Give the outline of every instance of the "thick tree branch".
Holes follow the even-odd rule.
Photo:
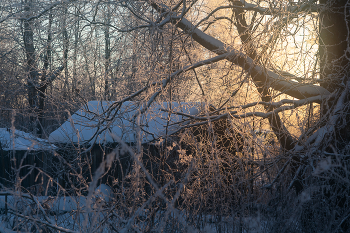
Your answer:
[[[257,64],[252,58],[241,52],[224,44],[223,42],[203,32],[197,28],[190,22],[187,19],[183,18],[179,21],[169,20],[174,24],[188,34],[191,35],[194,40],[209,50],[219,55],[230,53],[232,55],[226,59],[241,67],[250,74],[255,83],[262,83],[269,87],[282,92],[296,98],[301,99],[321,95],[326,97],[331,93],[327,90],[319,86],[307,84],[302,84],[294,81],[288,80],[282,76],[275,73]],[[167,6],[154,3],[151,5],[160,12],[168,10]]]
[[[237,115],[238,111],[232,111],[224,113],[224,114],[208,116],[194,116],[189,114],[181,113],[183,112],[170,111],[166,109],[160,109],[161,111],[168,112],[172,114],[180,115],[186,117],[190,119],[198,122],[191,124],[187,124],[181,127],[176,131],[171,134],[175,134],[181,131],[186,128],[196,127],[202,125],[208,124],[209,121],[212,122],[227,118],[234,118],[239,119],[251,117],[271,118],[272,116],[276,116],[280,112],[293,109],[310,103],[317,102],[323,97],[320,96],[311,97],[306,99],[294,101],[289,99],[285,99],[278,102],[270,103],[272,102],[257,102],[251,103],[237,107],[232,107],[227,109],[232,109],[237,108],[244,109],[255,106],[260,104],[265,106],[269,106],[275,109],[267,113],[263,112],[250,112]],[[220,111],[227,110],[225,109],[219,109],[211,113],[215,114],[215,113]],[[285,104],[291,104],[289,105],[283,105]]]
[[[234,13],[236,21],[236,25],[239,35],[247,53],[251,58],[257,62],[260,62],[261,58],[258,54],[256,50],[252,45],[252,34],[251,27],[247,25],[245,17],[245,12],[241,9],[236,9]],[[285,126],[278,114],[271,114],[268,118],[270,126],[273,131],[277,137],[281,145],[284,150],[291,150],[294,146],[295,143],[290,133]],[[256,82],[257,89],[262,97],[262,100],[267,102],[270,101],[269,86],[266,85],[266,83]],[[274,106],[270,105],[265,105],[266,112],[273,112]],[[232,4],[235,5],[242,5],[242,3],[238,1],[233,1]]]

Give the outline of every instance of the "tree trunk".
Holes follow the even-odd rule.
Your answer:
[[[34,44],[33,21],[28,19],[31,15],[31,7],[32,2],[27,0],[24,9],[26,13],[26,19],[23,20],[23,38],[26,57],[26,63],[27,85],[28,101],[30,109],[34,112],[34,117],[32,114],[30,117],[30,124],[30,130],[37,134],[37,131],[35,121],[37,120],[35,115],[36,115],[38,108],[37,84],[38,82],[38,73],[36,61],[35,50]]]
[[[320,85],[332,92],[338,91],[337,96],[345,89],[348,81],[349,81],[350,69],[349,55],[350,57],[349,46],[350,16],[347,12],[349,10],[348,1],[344,0],[331,1],[321,0],[319,4],[324,4],[325,7],[320,11],[320,32],[319,45],[320,67],[320,77],[322,81]],[[337,124],[336,134],[333,140],[332,144],[340,151],[347,145],[350,140],[350,124],[349,126],[350,116],[349,109],[343,108],[344,113],[345,124]],[[331,114],[338,98],[333,98],[326,103],[322,104],[321,115],[325,117],[327,114]],[[345,101],[349,101],[349,96],[347,96]]]
[[[44,116],[44,111],[46,94],[47,84],[47,76],[51,59],[51,52],[52,54],[51,47],[51,43],[52,39],[51,30],[52,22],[53,20],[52,15],[50,12],[49,18],[48,33],[47,42],[46,53],[44,57],[44,64],[43,71],[41,77],[41,81],[39,89],[39,104],[38,119],[38,123],[37,127],[38,131],[37,133],[39,137],[43,137]]]
[[[111,15],[110,10],[110,6],[107,6],[107,12],[105,18],[105,33],[104,31],[105,39],[105,81],[104,85],[105,99],[108,100],[110,99],[109,89],[109,85],[110,71],[109,72],[110,66],[110,53],[111,55],[110,46],[110,29],[109,27]]]
[[[23,21],[24,32],[23,33],[23,38],[26,56],[26,71],[28,76],[27,80],[28,88],[28,100],[30,108],[35,109],[37,106],[37,96],[36,85],[38,77],[38,73],[37,69],[35,53],[34,43],[33,22],[25,19]],[[27,2],[26,0],[25,11],[28,17],[27,16],[28,19],[30,15],[31,1]]]
[[[347,0],[340,0],[334,1],[320,0],[320,4],[325,6],[321,11],[319,16],[320,20],[319,57],[320,55],[320,77],[322,81],[321,86],[332,92],[341,87],[347,81],[350,72],[349,67],[349,61],[346,55],[349,56],[349,51],[347,54],[348,40],[350,25],[347,24],[350,22],[350,14],[345,14],[345,9],[347,4]]]
[[[65,97],[69,98],[70,97],[69,90],[70,90],[69,85],[69,80],[68,63],[69,41],[67,29],[66,20],[68,12],[67,6],[65,5],[64,4],[63,17],[62,26],[63,44],[63,63],[65,76],[64,85],[64,93]]]
[[[72,87],[72,93],[77,92],[79,92],[79,89],[77,85],[77,65],[78,47],[79,34],[80,22],[79,17],[76,17],[75,21],[74,36],[74,43],[73,61],[73,68]],[[75,14],[78,14],[78,10],[76,6],[75,9]]]
[[[242,8],[238,8],[233,10],[235,11],[236,26],[242,43],[249,57],[258,63],[260,63],[260,57],[254,47],[252,43],[251,32],[251,28],[247,24],[245,17],[245,13]],[[293,149],[295,143],[291,135],[280,118],[278,114],[274,114],[268,118],[270,126],[273,131],[277,137],[280,143],[282,148],[287,151]],[[267,102],[271,101],[271,96],[270,96],[268,83],[260,82],[253,82],[256,86],[258,91],[262,97],[261,96],[262,101]],[[241,7],[244,5],[239,1],[233,1],[232,3]],[[267,112],[274,110],[270,107],[264,107]]]

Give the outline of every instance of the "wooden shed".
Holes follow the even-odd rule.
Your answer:
[[[20,188],[24,191],[38,192],[42,192],[48,181],[47,176],[44,174],[50,175],[52,169],[51,164],[53,153],[55,146],[51,144],[46,140],[38,138],[28,133],[10,128],[0,128],[0,188]]]
[[[101,179],[101,182],[110,184],[118,180],[122,180],[131,168],[132,164],[132,157],[121,148],[121,144],[125,143],[135,149],[136,142],[141,142],[143,149],[156,140],[176,131],[182,123],[189,121],[187,116],[169,113],[169,111],[180,112],[187,114],[196,115],[203,106],[201,103],[163,103],[151,105],[149,109],[138,117],[134,117],[143,109],[144,105],[134,102],[125,102],[120,106],[118,102],[108,101],[91,101],[84,105],[55,131],[50,134],[49,141],[58,147],[57,152],[64,157],[68,161],[80,161],[80,165],[74,165],[76,172],[81,173],[87,182],[91,181],[102,161],[108,161],[107,155],[112,155],[113,164]],[[74,164],[70,162],[71,168]]]

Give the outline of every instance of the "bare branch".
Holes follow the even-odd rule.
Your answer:
[[[233,48],[229,47],[219,40],[203,32],[197,28],[190,22],[187,19],[183,18],[179,21],[172,20],[171,22],[188,34],[191,35],[194,40],[209,50],[219,55],[226,54],[230,54],[230,56],[226,59],[241,67],[250,74],[253,80],[258,83],[265,83],[266,85],[291,96],[295,98],[302,99],[314,96],[323,95],[325,98],[331,93],[327,90],[317,85],[303,84],[294,81],[288,80],[282,76],[271,71],[255,63],[253,59],[249,57],[245,54]],[[161,12],[167,10],[166,6],[153,4],[152,5],[155,9]]]
[[[9,210],[9,213],[13,214],[24,219],[27,219],[32,221],[33,222],[37,222],[47,226],[53,229],[64,232],[71,233],[77,233],[79,232],[75,231],[68,229],[55,225],[52,224],[45,221],[39,220],[41,219],[36,219],[32,217],[23,215],[18,213],[14,211]]]
[[[154,93],[150,98],[147,103],[139,112],[135,114],[134,119],[139,115],[144,113],[155,100],[156,98],[170,82],[173,78],[179,75],[184,72],[195,69],[196,68],[219,61],[231,56],[233,54],[229,53],[225,53],[227,54],[221,54],[215,57],[202,61],[196,63],[192,65],[190,65],[178,70],[170,75],[170,76],[162,81],[162,85],[159,89],[159,90]]]

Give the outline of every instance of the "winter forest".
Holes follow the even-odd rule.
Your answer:
[[[345,0],[169,0],[0,0],[0,233],[41,232],[45,233],[64,232],[265,232],[350,232],[350,135],[350,2]]]

